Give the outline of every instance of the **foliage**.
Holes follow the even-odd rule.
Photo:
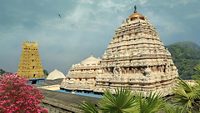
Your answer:
[[[83,102],[80,107],[80,110],[81,108],[84,112],[85,113],[98,113],[98,110],[95,105],[88,102]]]
[[[4,76],[0,77],[0,112],[3,113],[39,113],[43,112],[44,113],[48,112],[47,110],[39,106],[39,105],[44,97],[43,96],[38,89],[32,86],[27,84],[27,80],[25,78],[21,78],[14,74],[7,74]]]
[[[196,70],[192,67],[194,67],[199,64],[200,64],[200,46],[192,42],[180,42],[167,46],[168,49],[172,55],[173,60],[179,71],[179,74],[182,79],[191,79],[191,76],[195,74],[196,72]]]
[[[4,75],[2,74],[6,73],[6,71],[2,69],[0,69],[0,75]]]
[[[191,112],[196,110],[194,109],[196,108],[200,105],[199,104],[196,100],[199,100],[200,98],[200,96],[197,89],[196,85],[190,85],[182,80],[180,80],[177,85],[174,89],[174,98],[173,96],[175,103],[176,103],[181,106],[182,106],[187,109],[187,110]]]
[[[133,95],[130,90],[126,90],[121,88],[122,89],[117,89],[115,90],[115,94],[113,95],[110,91],[106,90],[102,99],[101,99],[99,103],[99,108],[100,106],[101,111],[109,113],[115,112],[113,113],[123,113],[127,112],[128,113],[135,112],[136,109],[132,109],[136,107],[136,100],[134,96]]]
[[[86,112],[89,113],[156,113],[161,111],[164,110],[164,101],[160,96],[155,93],[150,93],[147,98],[146,96],[144,99],[144,95],[140,94],[132,93],[130,90],[126,89],[116,89],[114,94],[107,90],[104,94],[103,98],[99,101],[98,106],[99,107],[96,107],[90,103],[87,103],[85,102],[81,104],[81,109],[86,113]]]
[[[194,68],[196,72],[192,77],[194,80],[199,81],[200,79],[200,64],[198,65]]]
[[[159,93],[150,93],[146,96],[142,94],[133,93],[129,90],[125,89],[119,89],[115,90],[115,94],[113,94],[109,91],[108,90],[106,91],[104,96],[103,97],[99,102],[97,107],[91,103],[85,102],[81,104],[81,109],[86,113],[199,113],[200,103],[200,84],[194,85],[192,86],[181,80],[180,80],[177,85],[174,89],[174,94],[171,98],[171,101],[162,99]]]
[[[146,97],[143,95],[141,93],[137,99],[138,99],[138,104],[139,108],[137,112],[138,113],[156,113],[162,110],[163,110],[164,106],[164,101],[161,97],[160,94],[153,93],[149,93],[148,96],[149,97]]]
[[[186,113],[186,109],[180,106],[174,105],[175,104],[165,102],[164,105],[165,105],[164,110],[165,113]]]
[[[48,71],[44,69],[43,71],[46,78],[48,76],[49,72]]]

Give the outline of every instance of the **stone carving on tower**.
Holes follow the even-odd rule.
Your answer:
[[[19,64],[17,74],[22,77],[24,77],[28,79],[39,79],[44,78],[43,68],[41,62],[39,54],[38,45],[37,43],[33,42],[24,42],[22,46],[22,51]]]
[[[121,87],[125,87],[129,88],[134,91],[137,91],[147,93],[151,91],[156,91],[160,92],[164,95],[168,95],[171,91],[170,89],[175,85],[178,74],[177,69],[172,60],[171,54],[169,52],[164,46],[164,45],[160,39],[158,34],[155,29],[146,17],[136,11],[136,6],[134,13],[129,16],[121,25],[116,31],[112,39],[104,53],[100,62],[100,66],[103,73],[95,74],[95,84],[92,88],[93,92],[97,92],[101,93],[108,89],[112,91],[116,88]],[[79,88],[76,89],[79,90]]]

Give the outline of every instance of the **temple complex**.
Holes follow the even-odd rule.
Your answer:
[[[89,65],[79,64],[72,66],[72,69],[70,70],[67,78],[62,81],[61,87],[65,89],[78,90],[83,90],[82,86],[84,87],[89,86],[84,90],[88,90],[101,93],[108,89],[112,91],[116,88],[121,87],[125,87],[135,91],[146,93],[153,91],[161,92],[163,95],[167,95],[171,93],[171,88],[175,85],[178,74],[177,69],[172,60],[171,55],[160,39],[158,34],[155,29],[145,16],[137,12],[135,7],[134,13],[129,16],[121,25],[116,31],[104,54],[103,55],[101,60],[98,60],[98,65]],[[92,83],[90,86],[87,82],[92,79]],[[69,85],[70,83],[73,84],[75,83],[80,85]]]
[[[34,42],[24,42],[22,46],[22,53],[20,59],[19,65],[17,73],[19,76],[24,77],[28,79],[40,79],[44,78],[43,68],[41,62],[38,50],[38,44]]]

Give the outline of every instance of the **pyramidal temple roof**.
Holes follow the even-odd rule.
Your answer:
[[[98,64],[100,61],[100,59],[96,58],[92,55],[91,56],[82,61],[81,64],[87,65]]]
[[[143,18],[145,17],[141,14],[137,12],[135,12],[128,17],[130,18]]]
[[[146,66],[147,64],[150,65],[154,65],[153,63],[161,64],[156,60],[157,58],[162,56],[163,57],[171,57],[169,53],[165,48],[164,45],[160,39],[159,36],[154,27],[148,20],[146,17],[139,13],[135,9],[134,13],[129,16],[122,24],[120,27],[118,27],[113,38],[109,44],[102,58],[102,62],[107,62],[109,59],[109,65],[111,66],[115,66],[116,64],[120,64],[125,66],[127,62],[127,66],[133,65],[138,66],[137,62],[138,64],[140,61],[140,64]],[[128,60],[125,64],[124,60],[126,59]],[[136,61],[133,63],[128,61]],[[140,60],[138,62],[138,59],[142,59]],[[107,65],[107,63],[104,64]]]
[[[56,69],[50,73],[47,77],[46,79],[49,80],[53,80],[58,79],[65,78],[65,75],[61,72],[58,70]]]

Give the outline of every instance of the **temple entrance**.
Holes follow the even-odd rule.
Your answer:
[[[36,84],[37,82],[37,80],[32,80],[31,84]]]
[[[44,82],[46,80],[44,79],[29,79],[29,82],[27,83],[32,84],[40,84]]]

